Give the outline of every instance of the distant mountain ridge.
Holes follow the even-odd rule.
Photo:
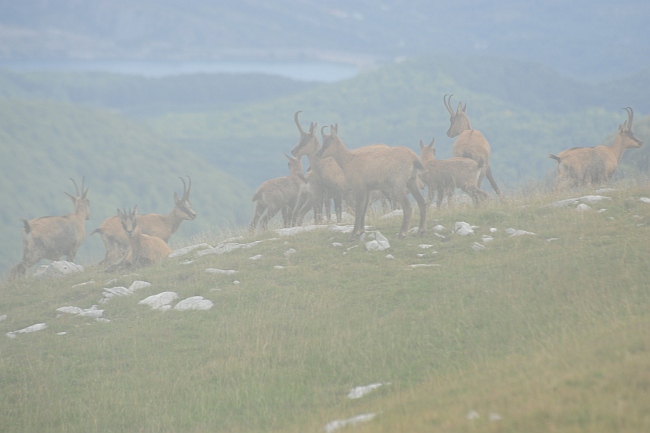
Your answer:
[[[437,53],[501,55],[537,61],[574,76],[613,77],[650,67],[650,30],[647,25],[650,3],[638,0],[553,2],[522,1],[478,2],[410,1],[333,0],[324,3],[287,0],[268,2],[249,0],[234,2],[200,0],[195,2],[140,0],[68,0],[48,1],[27,0],[19,2],[2,2],[0,8],[0,59],[122,59],[213,60],[238,58],[276,60],[326,59],[353,62],[385,62],[399,57]]]

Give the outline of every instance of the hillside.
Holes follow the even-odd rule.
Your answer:
[[[93,432],[116,431],[173,432],[345,432],[356,421],[355,432],[610,432],[634,433],[649,430],[650,336],[649,283],[650,186],[621,181],[608,190],[549,195],[525,190],[507,200],[490,202],[477,209],[461,206],[429,212],[429,231],[421,237],[395,238],[401,219],[370,217],[369,235],[378,230],[390,240],[389,250],[367,252],[363,242],[346,242],[342,227],[319,227],[303,232],[272,231],[254,236],[207,235],[198,240],[210,244],[170,259],[161,266],[122,275],[91,268],[82,273],[47,281],[30,278],[0,285],[0,414],[4,431]],[[465,236],[452,232],[457,221],[474,225],[474,234]],[[140,301],[162,300],[165,292],[167,311],[154,310]],[[182,310],[193,299],[202,310]]]
[[[595,146],[611,139],[626,116],[621,107],[634,106],[639,138],[648,141],[650,137],[641,132],[650,108],[642,92],[634,96],[636,89],[643,88],[648,76],[638,75],[622,82],[606,82],[598,85],[578,82],[536,64],[500,58],[438,56],[418,58],[381,68],[341,82],[316,86],[300,94],[224,111],[173,114],[147,119],[147,123],[160,134],[203,156],[224,171],[238,176],[252,187],[269,178],[285,173],[284,158],[280,153],[289,151],[300,137],[293,121],[294,111],[302,110],[301,118],[304,125],[315,122],[322,126],[339,123],[341,137],[350,148],[378,142],[409,147],[417,152],[419,140],[435,137],[439,158],[449,157],[453,140],[446,137],[449,115],[442,102],[443,95],[454,93],[453,103],[465,102],[472,127],[481,131],[491,143],[493,174],[506,189],[529,181],[543,179],[555,170],[547,154],[576,146]]]
[[[180,232],[184,238],[194,233],[237,226],[249,219],[251,191],[240,181],[219,171],[205,161],[118,114],[51,101],[32,101],[2,100],[0,104],[0,145],[4,156],[0,162],[0,181],[3,205],[0,209],[0,237],[3,247],[0,253],[0,271],[3,272],[22,258],[21,223],[18,217],[31,218],[48,215],[59,215],[71,212],[71,204],[63,192],[75,192],[70,177],[79,183],[83,175],[90,190],[91,218],[85,226],[88,234],[106,218],[116,213],[116,209],[138,205],[140,212],[168,213],[173,206],[173,191],[182,192],[182,183],[177,177],[191,175],[193,182],[191,200],[199,216],[195,221],[181,225]],[[98,261],[104,252],[102,242],[95,236],[84,243],[78,259],[83,263]]]

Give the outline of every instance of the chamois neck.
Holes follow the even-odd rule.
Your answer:
[[[169,227],[172,234],[177,231],[184,218],[182,212],[175,206],[168,215],[163,217],[165,224]]]
[[[611,145],[608,146],[609,150],[616,156],[617,162],[620,162],[621,159],[623,154],[626,149],[626,148],[623,144],[623,138],[622,138],[620,133],[617,133]]]

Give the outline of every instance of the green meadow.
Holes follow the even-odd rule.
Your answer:
[[[324,227],[287,236],[275,229],[253,235],[238,230],[174,238],[175,249],[204,242],[214,247],[228,242],[242,246],[224,254],[199,254],[203,247],[154,267],[120,275],[88,265],[84,272],[56,279],[27,278],[0,284],[0,366],[0,416],[3,432],[385,432],[638,432],[650,430],[650,242],[650,204],[639,199],[650,197],[650,184],[627,180],[604,192],[582,191],[554,195],[532,187],[489,201],[478,208],[461,205],[428,210],[428,231],[421,237],[396,238],[401,218],[381,219],[379,211],[369,215],[367,234],[379,231],[391,242],[388,251],[367,251],[363,241],[347,242],[347,234]],[[176,292],[180,300],[199,295],[215,304],[205,311],[154,310],[137,302],[165,291]],[[580,212],[576,202],[564,207],[548,206],[560,199],[602,194],[608,198],[586,204],[592,209]],[[152,283],[128,296],[115,296],[100,304],[106,288],[130,286],[135,280]],[[62,306],[88,309],[97,304],[105,321],[55,311]],[[359,399],[347,398],[353,387],[382,384]],[[452,233],[456,221],[475,225],[473,236]],[[4,335],[40,323],[48,325],[38,332]],[[229,275],[205,272],[209,268],[237,271]],[[508,228],[529,232],[511,237]]]

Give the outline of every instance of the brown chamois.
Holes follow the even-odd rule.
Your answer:
[[[56,260],[65,255],[68,261],[72,262],[85,237],[85,221],[90,218],[89,201],[87,197],[89,189],[84,189],[85,176],[82,180],[81,193],[74,179],[70,178],[75,186],[76,196],[64,192],[72,201],[74,205],[74,213],[61,216],[49,216],[37,218],[28,221],[24,218],[20,218],[23,222],[22,238],[24,251],[22,261],[10,271],[9,279],[25,276],[28,269],[43,259]]]
[[[640,148],[643,142],[635,136],[632,130],[633,120],[633,110],[629,107],[625,107],[629,117],[624,123],[618,127],[618,131],[611,145],[607,146],[603,145],[588,148],[578,147],[565,150],[556,155],[548,155],[557,162],[557,189],[572,187],[578,187],[591,184],[601,184],[611,178],[625,150],[629,148]]]
[[[193,220],[198,216],[192,208],[190,200],[190,193],[192,185],[190,176],[188,176],[189,186],[185,183],[183,178],[179,177],[183,183],[183,195],[179,198],[177,193],[174,191],[174,206],[170,212],[166,215],[156,214],[137,215],[138,225],[142,233],[151,236],[156,236],[167,242],[174,232],[176,232],[184,220]],[[113,216],[108,218],[96,229],[90,234],[99,233],[104,243],[106,251],[105,257],[100,263],[100,265],[112,264],[121,259],[126,253],[129,247],[129,241],[118,216]]]
[[[302,173],[302,166],[300,158],[293,158],[288,155],[284,154],[288,161],[288,165],[290,172],[289,176],[280,177],[268,180],[262,183],[251,200],[255,203],[255,208],[254,215],[249,227],[249,232],[254,233],[259,220],[262,227],[265,231],[268,225],[268,221],[276,215],[281,210],[284,227],[289,227],[293,210],[295,206],[300,188],[305,179]]]
[[[444,95],[443,100],[445,106],[450,114],[450,126],[446,134],[450,138],[458,137],[454,143],[452,149],[452,156],[469,158],[477,162],[481,167],[481,174],[478,181],[478,188],[486,176],[490,184],[499,197],[501,194],[496,182],[493,177],[490,166],[490,160],[491,149],[489,143],[480,131],[472,129],[466,111],[466,104],[463,106],[460,102],[455,113],[451,106],[451,99],[453,95]]]
[[[129,247],[126,254],[116,263],[106,269],[106,272],[112,272],[116,270],[144,267],[158,264],[168,258],[172,250],[164,240],[155,236],[150,236],[142,233],[137,216],[137,204],[131,212],[130,208],[128,212],[117,209],[117,216],[129,242]]]
[[[343,170],[349,187],[354,194],[355,206],[355,223],[354,228],[349,237],[350,240],[360,236],[364,232],[365,224],[365,218],[369,203],[370,191],[375,190],[381,190],[386,196],[394,199],[401,204],[403,211],[403,220],[398,236],[405,237],[408,232],[412,211],[412,206],[407,195],[409,191],[414,196],[420,211],[420,219],[418,233],[423,234],[426,228],[426,203],[418,187],[418,172],[424,168],[418,157],[412,150],[401,146],[384,148],[378,147],[371,151],[355,153],[349,150],[338,136],[338,125],[330,126],[330,135],[325,135],[322,127],[323,145],[318,155],[322,157],[333,156]]]
[[[479,189],[477,185],[481,170],[481,168],[477,162],[468,158],[457,157],[441,160],[435,160],[434,138],[426,147],[420,139],[421,159],[426,171],[420,172],[420,177],[424,183],[428,188],[428,201],[432,203],[434,192],[437,192],[436,207],[440,209],[443,198],[447,195],[448,201],[448,205],[451,206],[455,189],[460,188],[471,197],[475,205],[479,205],[480,201],[488,197],[487,193]]]
[[[291,225],[300,225],[304,216],[310,208],[314,208],[314,219],[317,224],[322,222],[322,209],[325,204],[327,222],[331,222],[331,200],[334,200],[337,222],[341,222],[342,208],[342,196],[346,188],[345,177],[341,169],[333,158],[316,158],[320,145],[317,134],[317,124],[312,122],[308,132],[304,131],[297,117],[301,111],[297,111],[294,115],[294,120],[300,133],[300,139],[291,151],[292,155],[297,158],[307,157],[311,168],[306,175],[305,183],[302,187],[294,210],[291,219]]]

